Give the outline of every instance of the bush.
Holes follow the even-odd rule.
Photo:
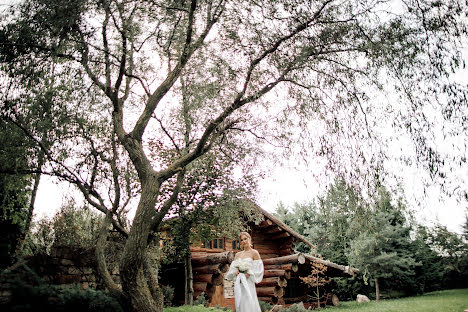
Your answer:
[[[196,301],[195,299],[193,303],[194,307],[196,305],[201,305],[205,306],[209,303],[208,302],[205,296],[204,292],[202,292],[196,299]]]
[[[73,199],[69,199],[61,208],[51,220],[45,218],[33,223],[24,248],[24,255],[29,256],[40,254],[49,254],[52,246],[71,246],[89,248],[94,246],[97,235],[102,218],[100,214],[93,211],[87,206],[82,207],[78,207],[76,203]]]
[[[102,291],[90,289],[83,290],[77,287],[67,288],[59,292],[57,299],[57,305],[62,311],[71,312],[80,312],[84,311],[95,312],[118,312],[123,310],[117,301]]]
[[[39,279],[36,274],[27,268],[23,271],[15,274],[4,274],[0,280],[0,285],[2,285],[2,290],[10,292],[11,296],[9,300],[0,305],[0,311],[11,311],[32,312],[40,309],[52,312],[82,312],[87,311],[98,312],[119,312],[123,310],[115,298],[111,297],[102,291],[93,290],[91,289],[83,290],[77,287],[61,289],[57,286],[48,284]]]
[[[262,312],[270,311],[271,310],[273,306],[269,303],[259,300],[259,304]]]
[[[172,301],[174,297],[174,287],[167,285],[168,286],[164,285],[161,287],[164,300],[164,306],[167,307],[172,306]]]

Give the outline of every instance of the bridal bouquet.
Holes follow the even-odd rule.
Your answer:
[[[247,273],[251,266],[251,263],[246,259],[238,259],[236,264],[235,266],[237,270],[241,273]]]

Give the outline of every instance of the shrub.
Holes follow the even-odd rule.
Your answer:
[[[205,306],[209,303],[208,302],[205,296],[204,292],[202,292],[196,299],[196,301],[195,299],[193,303],[194,307],[196,305],[201,305]]]
[[[108,312],[118,312],[123,311],[117,300],[103,292],[91,289],[83,290],[77,287],[61,289],[57,286],[48,284],[39,279],[36,274],[27,268],[25,270],[12,274],[13,273],[1,275],[0,283],[2,290],[10,292],[11,296],[9,300],[0,305],[0,311],[11,311],[32,312],[40,309],[52,312],[81,312],[85,311]]]
[[[259,300],[260,307],[262,312],[270,311],[271,310],[273,306],[269,303]]]
[[[172,302],[174,295],[174,287],[167,285],[168,286],[164,285],[161,288],[163,294],[164,300],[164,306],[167,307],[172,306]]]

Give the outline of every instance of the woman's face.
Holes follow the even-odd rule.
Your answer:
[[[248,237],[245,235],[241,235],[240,238],[240,246],[244,248],[245,248],[250,245],[250,241]]]

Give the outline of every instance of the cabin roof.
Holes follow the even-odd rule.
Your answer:
[[[290,234],[290,235],[294,237],[298,240],[304,243],[314,249],[315,249],[316,246],[314,245],[303,236],[298,233],[291,228],[273,215],[257,205],[255,205],[256,208],[260,210],[260,211],[265,217],[265,219],[268,219],[274,223],[279,227]]]

